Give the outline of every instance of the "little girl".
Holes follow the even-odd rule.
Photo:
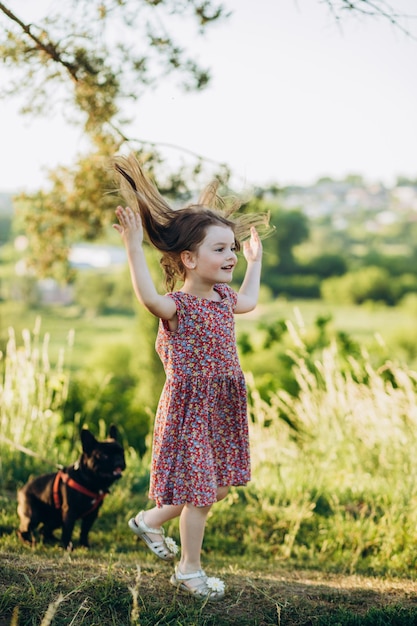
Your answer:
[[[265,216],[230,217],[237,204],[230,208],[216,195],[217,184],[213,183],[203,192],[198,203],[175,211],[168,205],[133,156],[116,158],[115,167],[124,197],[132,208],[117,206],[116,213],[119,223],[113,226],[120,234],[126,248],[134,291],[140,302],[160,320],[156,348],[164,366],[166,377],[155,420],[149,497],[157,503],[154,508],[141,512],[129,521],[129,527],[160,558],[170,562],[178,549],[172,538],[165,537],[162,524],[179,516],[181,558],[170,580],[172,585],[197,597],[215,600],[224,597],[224,582],[216,578],[208,578],[201,566],[201,551],[206,519],[212,505],[226,496],[230,486],[244,485],[251,479],[245,380],[238,361],[234,330],[234,313],[245,313],[254,309],[257,302],[260,282],[262,247],[255,225],[268,224]],[[159,295],[150,276],[142,246],[144,235],[162,254],[161,261],[169,294]],[[229,287],[237,260],[238,238],[250,233],[250,239],[242,244],[247,267],[242,285],[237,293]],[[182,282],[181,290],[173,291],[177,280]]]

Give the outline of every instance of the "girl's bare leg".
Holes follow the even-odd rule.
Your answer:
[[[185,505],[164,505],[161,507],[155,507],[144,512],[144,520],[147,525],[151,527],[157,528],[161,526],[168,521],[177,517],[179,517]]]
[[[204,535],[205,526],[208,513],[209,513],[211,506],[197,507],[189,503],[184,506],[180,518],[181,554],[181,559],[179,565],[180,571],[184,574],[194,572],[201,569],[201,551]]]
[[[217,501],[219,501],[223,499],[227,496],[229,489],[229,487],[225,486],[223,487],[218,487],[217,490]]]
[[[201,551],[204,534],[205,524],[211,505],[206,507],[196,507],[190,503],[183,505],[164,505],[161,507],[155,507],[144,512],[143,517],[144,522],[151,528],[159,529],[163,524],[170,520],[180,516],[180,529],[182,554],[179,566],[182,573],[189,573],[201,569]],[[217,491],[217,501],[222,499],[228,494],[228,487],[219,487]],[[147,533],[151,541],[160,541],[160,535],[151,533]]]
[[[143,513],[143,519],[147,526],[158,530],[164,523],[181,515],[184,505],[164,505],[161,507],[155,507]],[[147,535],[151,541],[158,541],[162,538],[159,535],[152,533],[147,533]]]
[[[197,507],[189,503],[184,506],[180,518],[181,554],[181,559],[179,563],[179,569],[184,574],[194,572],[201,569],[201,552],[204,535],[206,520],[212,505],[201,507]],[[228,494],[228,487],[219,487],[217,491],[217,501],[223,499]],[[190,580],[189,585],[194,584]]]

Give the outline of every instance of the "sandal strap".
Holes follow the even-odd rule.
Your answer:
[[[181,590],[200,599],[215,600],[219,600],[224,597],[225,589],[225,585],[220,579],[214,578],[208,578],[203,569],[187,574],[182,573],[177,564],[175,571],[170,580],[171,584]],[[186,583],[193,579],[200,579],[198,583],[194,585],[188,584]]]
[[[164,536],[164,529],[161,527],[157,528],[153,528],[149,526],[144,522],[143,515],[144,511],[141,511],[137,516],[137,518],[135,518],[136,524],[139,525],[140,523],[141,530],[142,530],[147,533],[158,534]]]
[[[201,578],[205,580],[207,577],[205,572],[201,569],[194,572],[189,573],[185,574],[180,571],[178,567],[176,567],[175,571],[175,575],[178,581],[179,580],[189,580],[197,578]]]
[[[147,542],[149,547],[153,549],[158,552],[164,553],[168,553],[170,552],[168,548],[166,546],[165,542],[161,541],[163,542]]]

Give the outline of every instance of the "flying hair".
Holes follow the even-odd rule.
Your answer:
[[[219,181],[213,180],[203,189],[196,204],[189,204],[183,208],[173,209],[164,199],[155,185],[143,170],[135,155],[131,154],[127,156],[115,156],[113,165],[122,196],[128,205],[140,215],[146,237],[153,246],[162,253],[161,263],[165,276],[165,282],[168,290],[173,290],[177,281],[185,279],[185,269],[179,256],[186,250],[194,251],[203,240],[209,226],[218,224],[231,228],[235,236],[237,250],[240,249],[240,241],[248,239],[252,225],[257,229],[262,238],[274,230],[269,224],[269,214],[238,214],[242,201],[233,197],[223,197],[218,194]]]

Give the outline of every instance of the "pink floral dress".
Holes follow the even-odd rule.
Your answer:
[[[159,403],[155,420],[149,497],[159,506],[166,504],[176,505],[191,503],[196,506],[206,506],[216,502],[216,487],[246,484],[250,479],[250,463],[245,380],[240,366],[236,349],[233,312],[238,295],[226,284],[217,284],[214,289],[222,296],[220,303],[180,292],[167,294],[177,303],[178,329],[170,331],[166,322],[161,320],[155,346],[165,368],[166,380]]]

